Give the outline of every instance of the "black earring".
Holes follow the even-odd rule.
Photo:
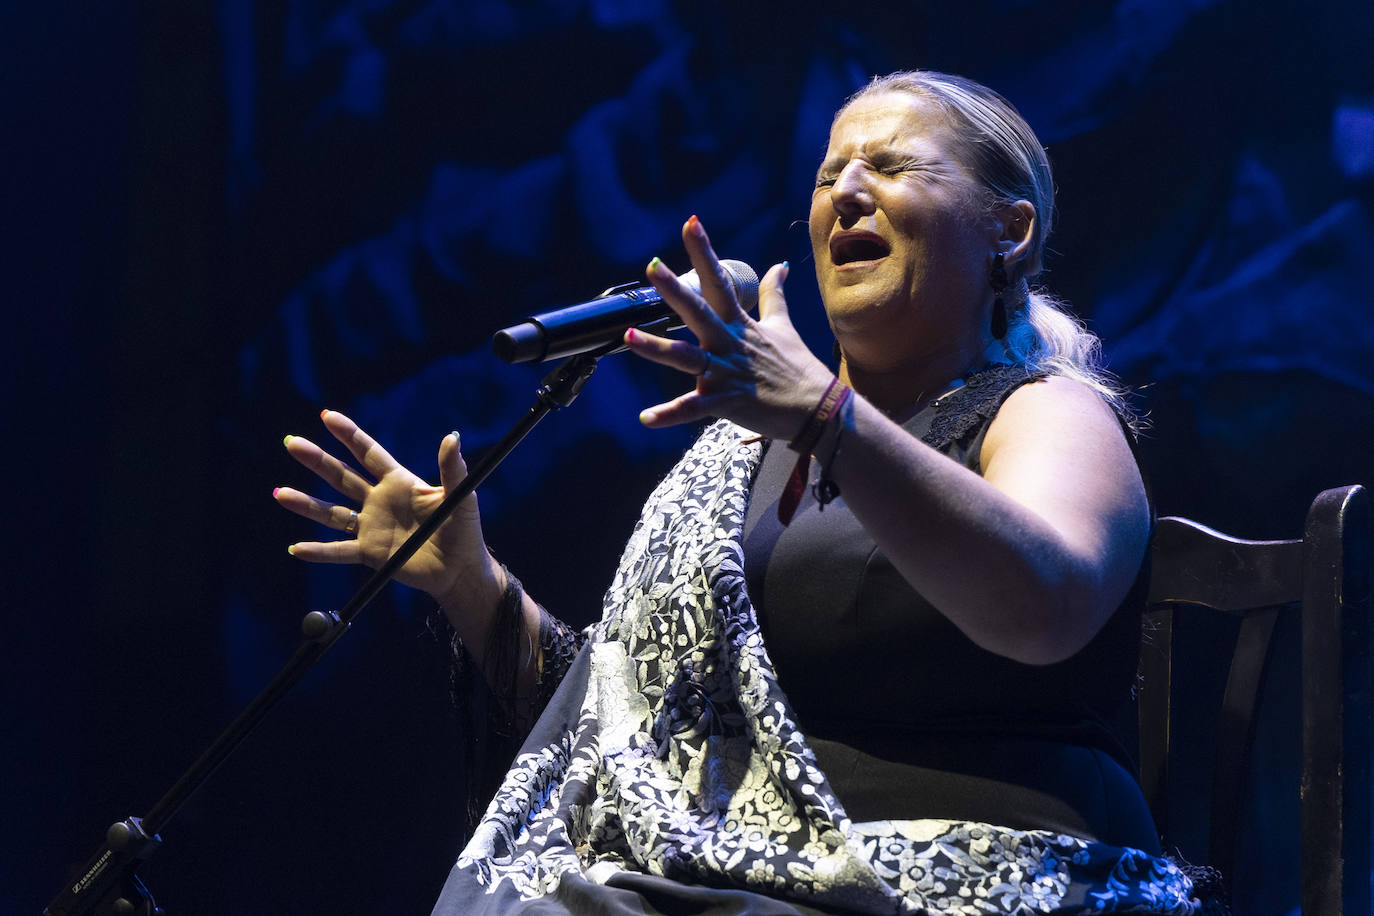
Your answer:
[[[1003,295],[1009,284],[1004,264],[1004,255],[1001,251],[995,255],[993,266],[989,274],[989,281],[995,296],[990,325],[991,334],[996,339],[1001,340],[1005,338],[1008,329],[1007,322],[1007,313]]]

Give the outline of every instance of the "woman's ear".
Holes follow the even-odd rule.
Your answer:
[[[1012,277],[1033,275],[1039,272],[1040,265],[1025,262],[1033,247],[1037,218],[1034,205],[1026,200],[1019,200],[996,210],[996,216],[1000,225],[1000,233],[997,250],[1002,253],[1009,273]]]

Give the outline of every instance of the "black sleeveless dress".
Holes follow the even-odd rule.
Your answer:
[[[1042,666],[1021,664],[976,646],[907,584],[840,499],[821,509],[808,492],[788,528],[777,521],[777,502],[796,455],[777,444],[769,448],[755,481],[744,533],[747,584],[778,677],[835,792],[854,821],[929,818],[978,821],[1020,829],[1047,829],[1158,853],[1157,833],[1111,723],[1129,697],[1138,653],[1146,573],[1143,569],[1126,600],[1087,646],[1064,662]],[[1002,402],[1016,387],[1039,378],[1018,367],[998,366],[983,371],[903,424],[907,431],[978,473],[982,439]]]

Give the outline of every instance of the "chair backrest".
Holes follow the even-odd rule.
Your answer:
[[[1299,614],[1301,684],[1300,719],[1300,785],[1301,905],[1304,916],[1335,916],[1371,913],[1370,768],[1371,693],[1370,592],[1370,504],[1362,486],[1322,491],[1310,507],[1302,540],[1252,541],[1231,538],[1184,518],[1160,518],[1152,544],[1152,574],[1138,703],[1141,783],[1167,850],[1170,845],[1169,798],[1186,766],[1211,767],[1208,864],[1228,875],[1236,868],[1237,834],[1249,778],[1261,687],[1270,673],[1274,629],[1282,614]],[[1171,745],[1178,717],[1193,711],[1195,698],[1177,698],[1173,658],[1176,616],[1207,612],[1236,616],[1240,620],[1216,725],[1215,759],[1189,762],[1189,748]]]

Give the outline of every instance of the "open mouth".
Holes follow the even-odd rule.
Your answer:
[[[890,246],[877,235],[869,233],[856,233],[836,236],[830,243],[831,262],[837,267],[852,263],[878,260],[890,254]]]

